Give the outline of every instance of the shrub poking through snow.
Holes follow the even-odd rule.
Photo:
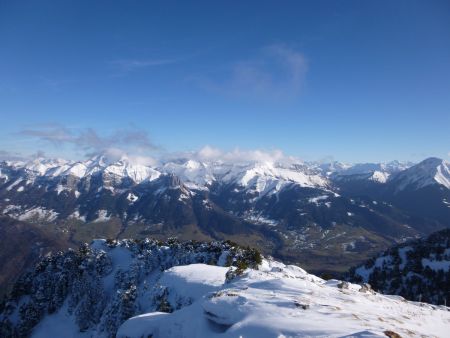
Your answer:
[[[400,335],[392,331],[388,330],[387,330],[385,331],[384,332],[384,333],[387,337],[392,338],[403,338]]]

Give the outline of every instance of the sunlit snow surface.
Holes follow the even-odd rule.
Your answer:
[[[174,267],[166,271],[160,279],[160,284],[170,287],[171,303],[180,297],[192,297],[192,304],[170,314],[157,312],[148,313],[129,319],[119,329],[117,337],[146,337],[150,335],[154,338],[169,337],[347,337],[386,337],[384,331],[391,330],[405,337],[447,337],[450,326],[450,313],[447,308],[418,303],[408,302],[397,296],[386,296],[371,292],[359,292],[360,285],[350,284],[348,288],[338,288],[338,281],[334,280],[326,281],[314,276],[295,266],[286,266],[280,263],[265,260],[259,270],[247,270],[243,276],[226,283],[225,276],[227,268],[200,264]]]
[[[167,259],[164,252],[171,252],[167,246],[160,246],[155,253],[158,265],[139,281],[136,303],[139,315],[122,323],[117,334],[118,338],[150,337],[156,338],[187,337],[191,338],[228,337],[258,338],[271,337],[385,337],[384,331],[393,331],[404,337],[447,337],[450,326],[450,308],[406,301],[402,297],[381,295],[371,291],[361,292],[361,286],[333,280],[327,281],[310,274],[298,267],[264,259],[258,270],[247,269],[242,275],[226,282],[226,274],[229,268],[224,266],[228,252],[224,250],[216,263],[221,266],[201,264],[179,265],[160,271]],[[99,330],[98,325],[80,333],[74,314],[68,314],[68,299],[56,313],[46,315],[33,330],[31,337],[107,337],[109,333]],[[119,245],[113,248],[108,247],[105,240],[95,240],[91,246],[93,250],[106,251],[111,260],[111,271],[102,278],[102,288],[109,297],[116,292],[115,277],[120,270],[131,274],[134,266],[143,262],[129,247]],[[156,309],[152,300],[160,291],[165,290],[166,300],[175,311],[171,313],[152,312]]]
[[[450,162],[436,158],[429,158],[416,165],[398,174],[396,178],[398,182],[397,190],[401,190],[408,186],[412,185],[418,188],[420,188],[438,183],[450,190]]]

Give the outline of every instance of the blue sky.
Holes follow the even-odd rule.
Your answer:
[[[354,162],[400,159],[417,161],[428,156],[450,157],[450,1],[352,1],[82,1],[0,1],[0,114],[3,122],[0,126],[0,150],[11,153],[30,154],[41,150],[52,156],[80,157],[114,143],[123,130],[127,137],[119,137],[118,145],[151,153],[162,153],[195,150],[207,145],[223,149],[280,149],[286,154],[309,160],[329,158]],[[138,136],[138,141],[132,139],[133,132]]]

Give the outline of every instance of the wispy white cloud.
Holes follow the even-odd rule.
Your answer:
[[[128,73],[142,69],[159,66],[169,65],[175,63],[179,61],[178,59],[122,59],[118,60],[114,60],[109,63],[116,68],[116,69],[122,73]]]
[[[25,159],[25,157],[19,153],[15,152],[6,151],[4,150],[0,150],[0,161],[20,161]]]
[[[228,151],[222,150],[218,148],[207,145],[196,151],[181,153],[166,154],[167,159],[185,158],[208,162],[213,161],[221,161],[227,163],[235,163],[262,162],[270,162],[272,163],[277,162],[288,163],[299,162],[300,159],[290,156],[285,155],[280,149],[271,149],[267,150],[263,149],[242,149],[238,148]]]
[[[39,84],[43,87],[50,90],[57,91],[61,90],[63,87],[69,84],[76,82],[76,80],[72,79],[60,79],[52,77],[45,76],[41,76],[39,79]]]
[[[40,158],[46,157],[46,155],[43,151],[39,150],[32,154],[26,155],[22,154],[18,152],[14,152],[10,151],[0,150],[0,161],[27,161],[31,159]]]
[[[112,160],[118,159],[124,156],[132,157],[141,162],[154,162],[153,158],[148,155],[162,148],[152,142],[147,132],[137,128],[119,129],[107,135],[101,135],[92,128],[78,129],[73,129],[60,125],[51,124],[35,128],[22,129],[18,134],[48,143],[57,148],[63,146],[70,146],[76,150],[81,152],[88,156],[99,154],[105,154]]]
[[[148,165],[155,165],[169,160],[180,159],[191,159],[208,162],[213,161],[221,161],[227,163],[272,162],[290,163],[299,161],[299,159],[285,154],[279,149],[247,149],[235,148],[231,150],[225,150],[207,145],[195,151],[181,152],[165,152],[163,148],[153,142],[146,131],[136,128],[119,129],[107,134],[101,134],[91,128],[74,129],[58,124],[50,124],[37,127],[23,129],[18,134],[23,137],[29,138],[37,145],[45,146],[47,150],[51,152],[50,144],[57,153],[69,148],[77,154],[89,157],[101,154],[105,155],[111,162],[126,157],[133,162]],[[0,153],[0,158],[21,160],[25,158],[19,154],[14,154],[4,151]]]
[[[305,84],[305,77],[308,70],[308,63],[303,53],[285,45],[278,44],[264,47],[252,58],[235,62],[224,71],[209,77],[196,79],[198,83],[206,89],[230,95],[262,97],[277,97],[296,96],[300,94]]]

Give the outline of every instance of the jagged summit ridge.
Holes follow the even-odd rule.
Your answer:
[[[152,180],[164,173],[171,173],[180,177],[184,182],[200,187],[209,185],[216,181],[230,182],[235,181],[245,185],[249,183],[253,177],[267,177],[294,182],[303,186],[327,186],[330,176],[346,176],[366,174],[373,174],[372,179],[384,183],[394,174],[402,173],[402,175],[393,175],[397,178],[408,176],[412,176],[407,179],[403,178],[404,184],[415,183],[420,187],[433,183],[429,178],[431,172],[433,180],[446,187],[450,187],[449,162],[436,158],[429,158],[416,165],[395,161],[384,163],[359,163],[351,165],[338,162],[332,162],[327,164],[307,163],[302,162],[286,164],[280,162],[252,161],[235,163],[220,161],[201,161],[184,158],[169,160],[153,166],[137,163],[125,156],[117,160],[110,161],[105,155],[97,155],[84,161],[71,161],[60,159],[53,159],[39,158],[26,162],[17,161],[13,162],[9,161],[3,164],[16,169],[22,169],[31,176],[44,176],[53,177],[70,175],[81,178],[100,172],[121,177],[127,177],[138,183],[147,180]]]
[[[127,178],[138,184],[142,182],[155,180],[163,174],[173,174],[177,176],[192,189],[203,189],[215,183],[221,183],[226,184],[235,183],[244,187],[250,186],[257,191],[264,191],[264,187],[273,183],[283,186],[287,183],[293,183],[305,187],[315,187],[326,188],[330,186],[334,180],[354,178],[370,180],[380,183],[393,183],[399,191],[409,187],[417,189],[430,185],[440,184],[450,190],[450,167],[449,162],[436,158],[429,158],[415,165],[411,163],[395,161],[383,163],[364,163],[351,165],[338,162],[332,162],[327,164],[307,163],[302,162],[286,164],[281,162],[253,161],[235,163],[220,161],[203,162],[191,159],[173,159],[153,166],[137,163],[124,156],[118,160],[110,161],[105,155],[98,155],[84,161],[69,161],[61,159],[54,159],[38,158],[28,162],[4,162],[0,171],[0,176],[7,179],[5,167],[16,170],[22,170],[27,177],[29,183],[38,177],[61,178],[71,176],[80,179],[101,173],[105,176],[115,177],[119,181]]]
[[[154,180],[162,174],[173,174],[181,178],[184,183],[189,185],[193,188],[201,189],[216,182],[227,183],[237,183],[243,186],[255,184],[264,185],[264,181],[278,181],[282,184],[288,182],[307,187],[326,187],[330,185],[329,176],[344,176],[373,173],[373,179],[385,184],[390,174],[407,169],[412,164],[395,161],[386,163],[370,163],[350,165],[337,162],[327,164],[307,163],[302,162],[290,163],[259,161],[238,162],[234,163],[227,161],[201,161],[183,158],[169,160],[153,166],[138,163],[124,156],[117,160],[110,160],[104,155],[97,155],[84,161],[71,161],[60,159],[53,159],[39,158],[26,162],[4,162],[2,166],[24,171],[30,180],[40,177],[64,177],[71,176],[80,179],[101,173],[123,179],[127,178],[136,183]],[[447,180],[442,180],[443,184],[447,184]]]
[[[326,186],[326,179],[320,176],[319,172],[299,165],[293,166],[285,166],[279,163],[265,162],[232,163],[228,162],[201,162],[193,160],[173,160],[154,167],[136,163],[124,157],[116,161],[111,162],[104,156],[99,155],[85,161],[50,160],[41,158],[28,162],[5,162],[6,166],[16,169],[22,169],[30,176],[34,177],[39,176],[47,177],[72,176],[79,178],[84,178],[100,172],[106,175],[110,175],[122,178],[129,178],[138,183],[148,180],[154,180],[162,174],[173,174],[180,177],[186,183],[198,188],[209,185],[216,181],[222,181],[226,183],[236,182],[244,186],[253,183],[252,179],[266,177],[279,180],[292,182],[304,186]]]

